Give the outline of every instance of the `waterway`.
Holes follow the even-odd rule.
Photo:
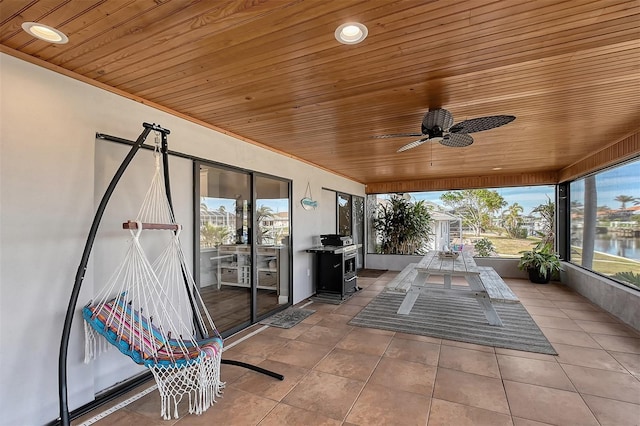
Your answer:
[[[607,235],[597,235],[594,246],[595,251],[640,261],[640,238],[619,238]]]

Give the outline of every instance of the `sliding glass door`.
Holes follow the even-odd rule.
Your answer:
[[[195,216],[199,237],[196,277],[205,305],[212,314],[218,328],[224,335],[240,330],[290,303],[290,185],[289,181],[215,165],[196,163],[197,189],[199,196],[199,214]]]

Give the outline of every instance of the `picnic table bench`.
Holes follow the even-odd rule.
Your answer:
[[[502,326],[502,322],[492,304],[496,302],[503,303],[518,303],[519,300],[493,268],[489,267],[477,267],[470,255],[460,255],[461,260],[453,259],[436,259],[437,254],[431,251],[421,262],[408,264],[386,287],[387,291],[407,293],[397,313],[404,315],[409,314],[420,293],[440,294],[475,298],[483,310],[490,325]],[[463,276],[469,284],[470,289],[463,289],[459,286],[451,287],[451,276]],[[428,283],[428,277],[432,275],[444,275],[444,284]]]

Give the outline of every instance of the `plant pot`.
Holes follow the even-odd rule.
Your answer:
[[[550,272],[548,271],[546,275],[542,275],[538,269],[534,268],[529,268],[528,270],[527,268],[529,279],[530,281],[534,283],[541,284],[547,284],[550,280]]]

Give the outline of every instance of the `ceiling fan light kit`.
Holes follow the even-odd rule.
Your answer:
[[[443,145],[449,147],[466,147],[472,144],[474,139],[468,134],[492,129],[509,123],[517,117],[510,115],[499,115],[476,118],[463,121],[454,125],[453,115],[447,110],[440,108],[428,110],[423,118],[420,134],[416,133],[393,134],[374,136],[376,138],[421,137],[417,140],[409,143],[396,150],[402,152],[419,146],[427,142],[438,142]]]

